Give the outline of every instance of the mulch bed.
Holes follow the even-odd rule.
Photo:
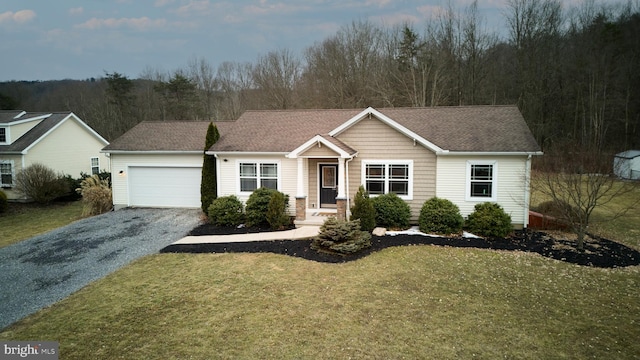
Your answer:
[[[311,240],[281,240],[238,243],[196,244],[185,244],[169,245],[160,251],[164,253],[272,253],[288,255],[318,262],[339,263],[357,260],[377,251],[394,246],[429,245],[514,251],[520,251],[537,253],[543,256],[579,265],[604,268],[626,267],[640,265],[640,252],[619,243],[594,236],[586,239],[584,252],[577,251],[574,241],[556,239],[544,232],[522,230],[507,238],[489,239],[454,237],[436,237],[416,235],[372,236],[372,246],[354,255],[342,256],[318,252],[310,248]],[[191,231],[191,236],[232,234],[265,231],[269,229],[253,228],[219,228],[205,223]]]

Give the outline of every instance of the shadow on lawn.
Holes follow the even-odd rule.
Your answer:
[[[579,265],[606,268],[622,267],[640,265],[640,252],[613,241],[593,236],[585,242],[585,251],[581,252],[577,251],[573,241],[556,239],[544,232],[530,231],[518,231],[512,237],[487,240],[478,238],[451,237],[447,238],[417,235],[371,236],[372,246],[356,254],[348,256],[341,256],[317,252],[310,247],[311,240],[283,240],[236,243],[179,244],[169,245],[160,251],[163,253],[273,253],[294,256],[314,261],[332,263],[341,263],[360,259],[376,251],[395,246],[428,245],[530,252],[537,253],[543,256]],[[206,224],[194,229],[189,235],[205,235],[256,232],[265,229],[219,229]]]

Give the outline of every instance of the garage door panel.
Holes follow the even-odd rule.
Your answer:
[[[131,167],[129,170],[129,198],[131,206],[162,207],[200,207],[200,194],[201,168],[193,167]]]

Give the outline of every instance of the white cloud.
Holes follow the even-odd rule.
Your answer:
[[[111,18],[105,19],[93,18],[81,24],[74,26],[78,28],[93,30],[105,28],[109,28],[113,29],[120,28],[130,28],[142,31],[147,30],[165,27],[167,23],[166,19],[151,19],[147,17],[143,17],[139,18]]]
[[[168,5],[174,2],[176,0],[156,0],[154,4],[155,7],[163,7]]]
[[[8,11],[0,14],[0,24],[7,23],[15,23],[20,24],[28,22],[32,20],[36,17],[36,13],[31,10],[19,10],[21,11],[14,12]]]
[[[211,8],[209,0],[204,0],[198,1],[190,0],[187,4],[180,7],[175,10],[169,11],[181,16],[187,16],[207,14],[209,13]]]
[[[84,11],[83,7],[79,7],[75,8],[70,8],[69,10],[69,14],[74,16],[81,15]]]

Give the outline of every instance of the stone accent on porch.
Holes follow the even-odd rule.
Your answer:
[[[306,196],[297,196],[296,199],[296,221],[299,221],[298,220],[302,221],[306,220]]]
[[[337,209],[337,219],[342,220],[346,220],[347,208],[347,199],[345,198],[338,198],[336,199]]]

